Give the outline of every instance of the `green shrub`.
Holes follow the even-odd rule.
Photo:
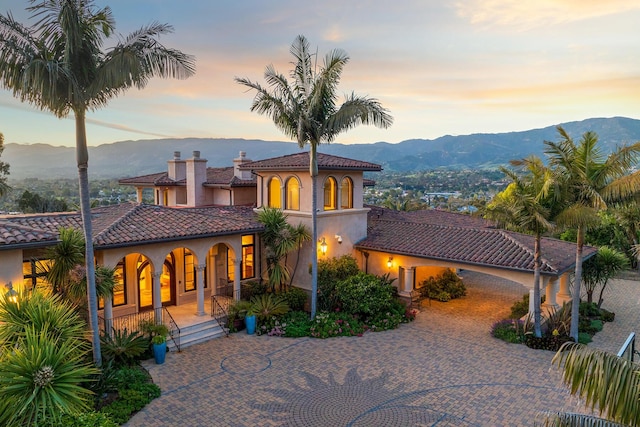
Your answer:
[[[511,311],[510,318],[515,319],[520,319],[529,313],[529,293],[523,294],[522,300],[515,302],[511,307]],[[541,304],[545,302],[545,295],[541,295]]]
[[[307,293],[304,289],[292,287],[284,293],[280,294],[287,303],[291,311],[303,311],[307,300]]]
[[[262,295],[267,293],[268,287],[266,283],[262,283],[257,281],[251,281],[245,283],[241,285],[241,300],[245,300],[250,301],[253,297]]]
[[[466,288],[460,278],[453,271],[446,269],[441,273],[434,277],[430,277],[421,283],[420,292],[423,297],[434,299],[444,302],[466,295]]]
[[[596,331],[594,332],[598,332],[602,331],[603,327],[603,321],[599,319],[595,319],[591,321],[591,328]]]
[[[108,361],[113,361],[116,366],[127,366],[132,364],[139,359],[149,346],[149,341],[140,333],[136,331],[128,332],[126,328],[123,330],[113,330],[112,335],[104,334],[100,337],[102,354],[104,359]]]
[[[293,338],[300,337],[310,336],[311,321],[309,316],[306,312],[298,311],[292,311],[283,316],[282,323],[286,325],[285,328],[285,334],[284,336]]]
[[[71,415],[63,415],[59,422],[52,420],[47,420],[43,423],[39,424],[40,427],[116,427],[119,425],[111,419],[107,414],[98,412],[88,412],[86,413],[82,413]]]
[[[494,324],[491,331],[491,335],[496,338],[504,341],[510,343],[522,343],[524,340],[523,332],[524,328],[520,320],[504,319]]]
[[[600,309],[601,313],[601,320],[604,322],[613,322],[615,319],[615,313],[604,309]]]
[[[151,382],[148,373],[140,368],[123,368],[116,375],[116,379],[118,387],[118,398],[111,403],[101,408],[100,412],[107,414],[113,420],[119,424],[125,423],[133,413],[140,410],[154,399],[160,396],[161,392],[159,387]]]
[[[354,316],[348,313],[342,312],[319,312],[311,323],[310,330],[310,336],[317,338],[327,338],[341,336],[361,336],[365,331],[364,325]]]
[[[353,314],[357,314],[365,316],[374,316],[388,311],[394,298],[395,290],[387,278],[359,272],[358,274],[337,283],[336,287],[337,297],[342,311]]]
[[[584,332],[579,332],[578,337],[578,342],[582,344],[587,344],[591,342],[592,340],[592,335],[588,333]]]
[[[591,317],[600,317],[601,315],[600,310],[595,303],[580,302],[579,311],[580,316]]]
[[[337,308],[339,303],[336,291],[336,286],[338,282],[346,279],[359,273],[359,268],[356,259],[349,255],[345,255],[341,257],[318,261],[318,288],[317,303],[318,311],[333,311]]]

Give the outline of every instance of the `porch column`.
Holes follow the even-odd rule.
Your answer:
[[[239,301],[241,297],[241,286],[240,282],[241,270],[241,259],[235,259],[233,260],[235,272],[234,277],[234,300]]]
[[[570,280],[569,282],[570,273],[567,272],[560,276],[559,283],[559,290],[557,294],[557,304],[562,305],[565,303],[571,302],[572,298],[572,294],[570,288]]]
[[[414,278],[415,267],[407,266],[409,267],[404,267],[404,278],[403,289],[399,293],[401,296],[410,297],[413,290],[413,286]]]
[[[558,279],[554,277],[555,278],[549,278],[545,290],[545,302],[543,305],[547,310],[552,308],[558,310],[559,306],[556,301],[556,296],[558,285]]]
[[[152,275],[153,279],[153,286],[152,290],[153,298],[154,318],[156,324],[162,324],[162,307],[161,284],[160,278],[163,271],[154,271]]]
[[[104,313],[103,311],[104,319],[104,326],[105,334],[113,338],[113,315],[112,298],[107,296],[104,300]]]
[[[204,308],[204,275],[206,264],[201,264],[196,266],[196,276],[197,298],[197,311],[196,315],[201,316],[205,315]]]
[[[140,203],[143,201],[143,188],[139,187],[136,187],[136,200],[139,204]]]

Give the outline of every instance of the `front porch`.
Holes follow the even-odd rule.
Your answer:
[[[218,337],[227,335],[228,331],[226,327],[228,307],[233,298],[224,296],[217,296],[215,303],[213,298],[207,298],[204,302],[204,315],[198,315],[198,302],[188,303],[177,306],[173,305],[154,310],[137,313],[113,318],[111,326],[116,330],[141,331],[140,326],[142,322],[160,320],[170,329],[170,335],[167,340],[169,349],[179,351],[183,348]],[[103,318],[100,323],[103,328],[109,328]]]

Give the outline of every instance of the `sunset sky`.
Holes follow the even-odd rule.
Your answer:
[[[342,143],[398,142],[413,138],[434,138],[448,134],[495,133],[538,128],[586,118],[622,116],[640,119],[640,3],[636,0],[444,0],[326,0],[319,2],[292,0],[96,0],[96,6],[111,6],[118,34],[124,35],[154,21],[173,24],[175,32],[160,39],[163,44],[196,56],[197,75],[187,80],[154,80],[143,90],[130,90],[102,109],[88,115],[87,132],[90,145],[151,138],[226,137],[287,141],[268,118],[249,111],[253,94],[234,82],[235,75],[262,82],[265,66],[272,63],[278,71],[288,75],[291,58],[288,48],[298,34],[304,34],[321,57],[333,48],[343,48],[351,58],[340,83],[340,92],[376,97],[396,120],[391,128],[359,127],[336,139]],[[74,125],[71,119],[61,120],[14,99],[10,92],[0,88],[0,130],[6,142],[74,145]],[[27,0],[1,0],[0,13],[10,12],[23,23],[32,23],[24,10]]]

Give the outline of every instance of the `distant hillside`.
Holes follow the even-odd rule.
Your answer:
[[[383,142],[347,145],[336,143],[322,145],[318,150],[322,152],[381,164],[386,171],[411,171],[438,168],[491,168],[505,164],[512,159],[522,158],[532,154],[542,155],[544,140],[557,140],[556,126],[550,126],[542,129],[495,134],[476,134],[461,136],[444,136],[433,140],[413,139],[394,144]],[[140,175],[166,170],[166,161],[173,157],[173,151],[180,151],[183,158],[191,157],[194,150],[201,151],[201,157],[208,159],[208,166],[229,166],[240,151],[245,151],[248,158],[255,160],[299,152],[298,144],[290,142],[232,139],[186,138],[130,141],[123,141],[89,148],[90,158],[89,174],[95,178],[116,178]],[[8,143],[1,158],[12,166],[10,178],[19,179],[30,177],[55,178],[76,176],[74,148],[37,144],[29,145]],[[598,134],[604,149],[608,151],[619,145],[640,141],[640,120],[619,117],[609,118],[597,118],[561,124],[576,140],[585,132],[591,130]]]

